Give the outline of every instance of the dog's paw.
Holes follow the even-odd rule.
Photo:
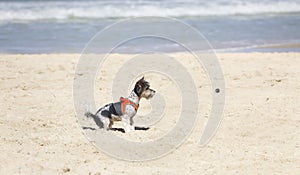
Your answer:
[[[126,133],[129,133],[135,131],[135,130],[134,126],[129,126],[131,127],[124,128]]]

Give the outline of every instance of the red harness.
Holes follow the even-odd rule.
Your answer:
[[[137,104],[131,101],[127,98],[120,97],[120,101],[123,103],[121,103],[122,109],[122,113],[125,114],[126,105],[130,105],[134,107],[136,111],[138,110],[139,106],[139,104]]]

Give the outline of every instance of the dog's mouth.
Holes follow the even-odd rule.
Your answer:
[[[148,99],[152,98],[155,94],[155,91],[153,90],[151,90],[149,95],[147,99]]]
[[[148,99],[152,98],[155,94],[155,91],[151,89],[148,88],[145,92],[144,90],[144,92],[141,97],[142,97],[148,100]]]

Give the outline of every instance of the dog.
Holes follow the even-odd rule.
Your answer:
[[[150,89],[150,84],[143,77],[138,81],[137,81],[134,87],[134,88],[129,95],[128,98],[125,98],[121,97],[119,102],[111,103],[107,104],[99,109],[94,115],[90,112],[86,112],[84,116],[91,117],[92,117],[98,126],[99,128],[103,128],[106,130],[117,130],[123,132],[129,132],[135,130],[146,130],[150,128],[135,127],[134,124],[133,118],[136,114],[139,107],[139,103],[142,98],[144,98],[148,100],[150,99],[155,95],[156,91],[152,89]],[[113,125],[115,121],[122,121],[124,128],[125,129],[112,128],[112,124]]]

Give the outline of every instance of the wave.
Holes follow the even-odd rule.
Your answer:
[[[109,1],[105,0],[99,1],[90,0],[86,1],[82,1],[78,0],[74,1],[61,0],[51,1],[42,1],[37,0],[33,1],[5,1],[0,2],[0,21],[8,21],[23,20],[27,21],[40,20],[51,20],[84,19],[118,18],[137,17],[191,17],[214,16],[243,15],[277,14],[300,13],[300,0],[288,0],[284,1],[266,0],[257,1],[241,0],[234,0],[229,2],[225,0],[199,1],[172,1],[172,3],[165,1],[136,1],[132,0],[128,1]]]

